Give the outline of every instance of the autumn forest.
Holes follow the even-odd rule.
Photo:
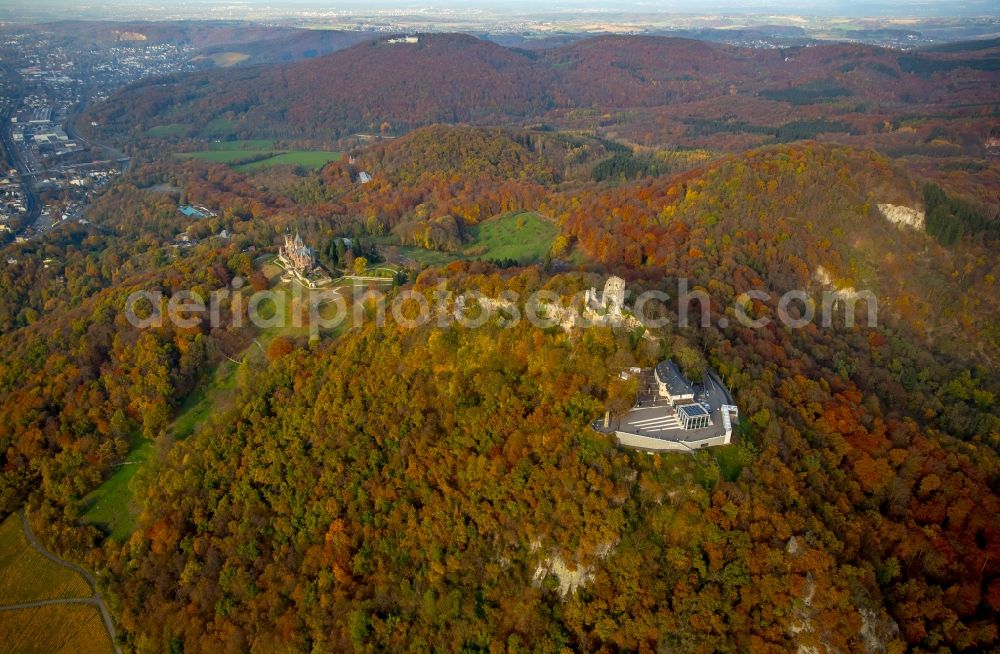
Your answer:
[[[304,60],[182,73],[132,84],[76,117],[80,130],[129,154],[129,167],[85,208],[85,220],[3,248],[0,299],[0,518],[23,511],[47,549],[92,571],[113,619],[122,652],[201,652],[991,652],[1000,649],[1000,292],[1000,97],[999,46],[902,51],[851,43],[759,50],[665,37],[606,36],[541,50],[510,48],[473,36],[431,33],[410,48],[377,38]],[[283,235],[298,232],[330,276],[361,279],[337,289],[371,315],[364,291],[481,293],[487,297],[547,291],[566,299],[619,275],[631,296],[657,289],[673,296],[655,311],[676,316],[678,279],[710,299],[708,326],[542,328],[497,316],[478,329],[432,322],[414,329],[372,320],[319,335],[234,320],[251,292],[289,288],[273,262]],[[638,388],[620,373],[666,360],[717,372],[740,406],[733,444],[686,453],[649,453],[623,448],[591,425],[632,405]],[[137,329],[126,317],[126,299],[136,290],[208,294],[226,288],[221,321]],[[755,329],[736,320],[743,293],[762,291],[745,309],[775,319],[782,293],[873,292],[879,320],[870,324],[861,304],[796,329],[773,320]],[[252,147],[269,152],[336,151],[330,162],[257,167],[204,154]],[[206,207],[211,215],[185,215],[187,206]]]

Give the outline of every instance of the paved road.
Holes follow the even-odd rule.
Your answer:
[[[0,611],[31,608],[41,606],[65,604],[89,604],[97,607],[100,613],[105,626],[111,638],[111,642],[116,654],[122,654],[117,642],[116,630],[106,605],[98,593],[95,579],[88,571],[73,563],[63,560],[43,547],[37,540],[23,511],[19,509],[18,513],[26,539],[31,546],[42,555],[54,563],[79,574],[86,580],[93,593],[91,598],[70,598],[43,600],[0,607]]]

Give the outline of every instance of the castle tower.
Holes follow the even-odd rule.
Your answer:
[[[315,267],[316,264],[314,252],[309,247],[305,245],[297,228],[294,238],[288,232],[284,236],[284,244],[279,250],[279,258],[295,271],[302,272],[306,272]]]
[[[611,313],[616,315],[619,314],[624,306],[625,294],[625,284],[624,280],[616,276],[612,276],[607,279],[603,292],[602,299],[606,309]]]

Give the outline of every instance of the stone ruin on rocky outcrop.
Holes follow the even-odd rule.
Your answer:
[[[568,332],[583,327],[597,325],[604,325],[616,328],[634,329],[642,327],[642,323],[629,310],[625,303],[625,280],[611,275],[604,285],[603,293],[599,294],[594,288],[585,291],[582,309],[578,306],[553,306],[543,302],[539,304],[547,318]],[[503,312],[517,315],[521,313],[515,302],[509,300],[488,298],[480,296],[476,299],[482,308],[492,314]],[[463,315],[469,305],[469,299],[464,294],[457,297],[455,301],[454,313],[456,317]],[[643,334],[644,338],[653,339],[648,331]]]
[[[620,316],[624,307],[625,293],[625,284],[624,280],[616,276],[610,276],[607,280],[602,294],[598,295],[596,289],[592,288],[587,291],[585,297],[586,307],[596,310],[605,310],[609,315]]]

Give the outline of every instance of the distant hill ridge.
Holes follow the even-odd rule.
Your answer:
[[[295,63],[186,74],[144,81],[129,87],[89,113],[85,122],[97,121],[104,136],[138,136],[151,126],[176,123],[201,125],[220,118],[232,123],[232,134],[286,137],[341,136],[355,131],[382,130],[395,135],[432,122],[495,124],[544,116],[553,111],[626,109],[715,99],[731,103],[749,96],[790,104],[819,104],[842,101],[894,104],[933,103],[944,90],[931,76],[939,69],[951,71],[967,62],[927,51],[914,55],[861,44],[835,44],[785,49],[748,49],[680,38],[647,36],[602,36],[539,52],[515,49],[463,34],[424,34],[417,43],[390,43],[385,39],[371,40],[330,54]],[[986,47],[962,55],[977,58],[968,66],[989,77],[996,52]]]

